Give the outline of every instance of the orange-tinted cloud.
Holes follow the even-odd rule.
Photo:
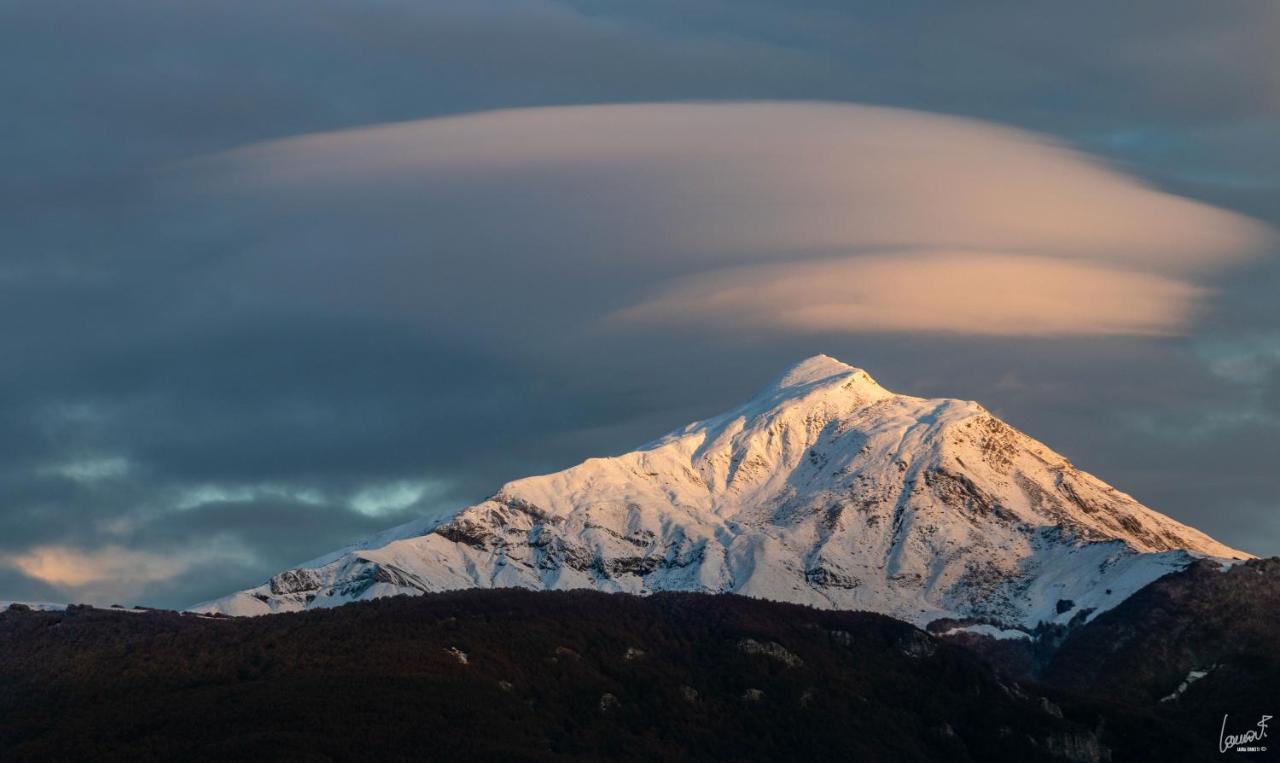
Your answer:
[[[647,104],[524,109],[379,126],[272,142],[220,155],[192,166],[212,172],[221,193],[269,198],[265,205],[329,226],[346,218],[376,244],[327,252],[323,265],[334,280],[360,286],[323,295],[342,309],[411,311],[438,327],[467,307],[451,303],[463,282],[489,295],[522,325],[589,304],[595,315],[574,316],[573,322],[596,320],[699,324],[731,332],[744,325],[787,331],[946,331],[976,334],[1165,334],[1185,332],[1216,273],[1258,255],[1272,238],[1268,228],[1246,217],[1156,189],[1042,136],[978,121],[896,109],[841,104],[775,103]],[[305,255],[311,240],[272,256],[245,261],[272,274],[316,267]],[[609,283],[592,273],[625,273],[625,282]],[[292,229],[310,230],[304,218],[291,217]]]
[[[115,586],[128,586],[171,578],[186,569],[189,564],[176,556],[165,556],[110,546],[89,550],[57,545],[35,547],[23,552],[0,557],[0,563],[16,569],[29,577],[60,587],[73,588],[108,582]]]
[[[1120,271],[1092,263],[1033,256],[984,253],[905,252],[782,265],[765,265],[723,270],[679,280],[644,303],[615,314],[614,320],[701,325],[708,328],[748,327],[801,332],[941,332],[981,335],[1039,335],[1094,334],[1160,335],[1180,332],[1188,325],[1207,290],[1155,274]]]

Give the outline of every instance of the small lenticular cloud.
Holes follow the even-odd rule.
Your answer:
[[[677,281],[645,302],[616,314],[613,319],[626,322],[698,324],[711,329],[746,327],[769,330],[822,333],[857,332],[932,332],[980,335],[1169,335],[1186,329],[1207,291],[1191,284],[1150,273],[1128,272],[1093,263],[997,253],[902,252],[813,262],[728,269]]]

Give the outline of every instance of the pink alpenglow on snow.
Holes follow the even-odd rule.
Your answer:
[[[1084,472],[1046,446],[1004,423],[974,401],[916,398],[887,390],[862,371],[825,355],[797,363],[747,402],[721,415],[691,424],[621,456],[590,459],[564,471],[512,481],[483,501],[444,520],[414,522],[283,572],[260,586],[200,605],[198,611],[246,615],[328,606],[381,596],[472,588],[589,589],[640,594],[669,590],[727,592],[822,607],[880,612],[921,625],[942,617],[985,617],[1015,629],[1097,615],[1153,580],[1203,557],[1239,559],[1249,556],[1151,509]]]

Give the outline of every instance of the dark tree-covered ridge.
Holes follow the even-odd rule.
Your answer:
[[[0,612],[0,747],[6,760],[66,759],[307,760],[1096,760],[1150,752],[1183,758],[1205,739],[1151,715],[1000,678],[977,655],[898,621],[868,613],[835,612],[723,595],[661,594],[645,598],[597,593],[494,590],[392,598],[327,610],[247,619],[209,618],[159,611],[136,613],[77,608],[64,612]]]

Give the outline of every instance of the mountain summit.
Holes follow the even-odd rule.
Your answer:
[[[201,605],[199,611],[249,615],[334,605],[381,596],[469,588],[592,589],[640,594],[666,590],[725,592],[831,608],[877,611],[921,625],[940,618],[977,618],[1015,629],[1094,616],[1148,583],[1201,557],[1242,558],[1249,556],[1143,506],[997,418],[973,401],[913,398],[884,389],[865,372],[821,354],[798,363],[744,404],[724,414],[686,426],[634,451],[612,458],[594,458],[560,472],[509,482],[490,498],[442,520],[412,522],[277,575],[263,585]]]

